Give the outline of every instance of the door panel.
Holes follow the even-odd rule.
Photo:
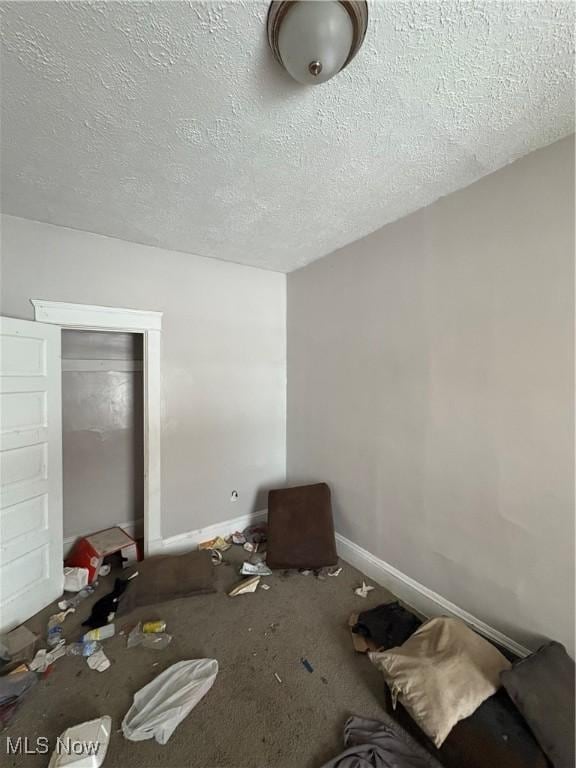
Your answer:
[[[2,423],[2,434],[12,433],[17,430],[45,427],[47,426],[46,397],[46,392],[28,392],[8,393],[0,393],[0,410],[3,414]]]
[[[46,493],[6,507],[0,511],[0,540],[6,545],[20,536],[33,535],[48,528],[48,498]]]
[[[61,594],[63,583],[62,557],[63,551],[62,518],[62,442],[60,330],[58,326],[1,317],[0,322],[0,631],[6,631],[26,620]]]

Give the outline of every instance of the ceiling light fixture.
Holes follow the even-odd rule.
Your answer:
[[[275,57],[295,80],[304,84],[317,84],[327,81],[347,66],[361,47],[367,30],[368,9],[366,0],[273,0],[269,8],[267,23],[268,40]]]

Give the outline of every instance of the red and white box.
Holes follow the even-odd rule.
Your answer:
[[[135,540],[119,527],[114,527],[83,537],[77,540],[65,562],[66,566],[73,567],[87,568],[89,572],[88,582],[93,583],[96,579],[105,557],[115,553],[120,552],[123,558],[122,564],[124,568],[134,565],[139,559],[138,545]]]

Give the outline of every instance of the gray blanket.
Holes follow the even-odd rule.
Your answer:
[[[325,764],[322,768],[442,768],[439,762],[422,747],[387,714],[383,712],[381,721],[363,719],[355,716],[348,719],[344,729],[344,741],[347,749],[335,759]]]

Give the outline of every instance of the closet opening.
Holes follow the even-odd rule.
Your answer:
[[[62,424],[63,482],[63,535],[65,556],[77,538],[116,525],[138,540],[142,539],[144,524],[144,418],[143,333],[138,333],[62,328]]]

